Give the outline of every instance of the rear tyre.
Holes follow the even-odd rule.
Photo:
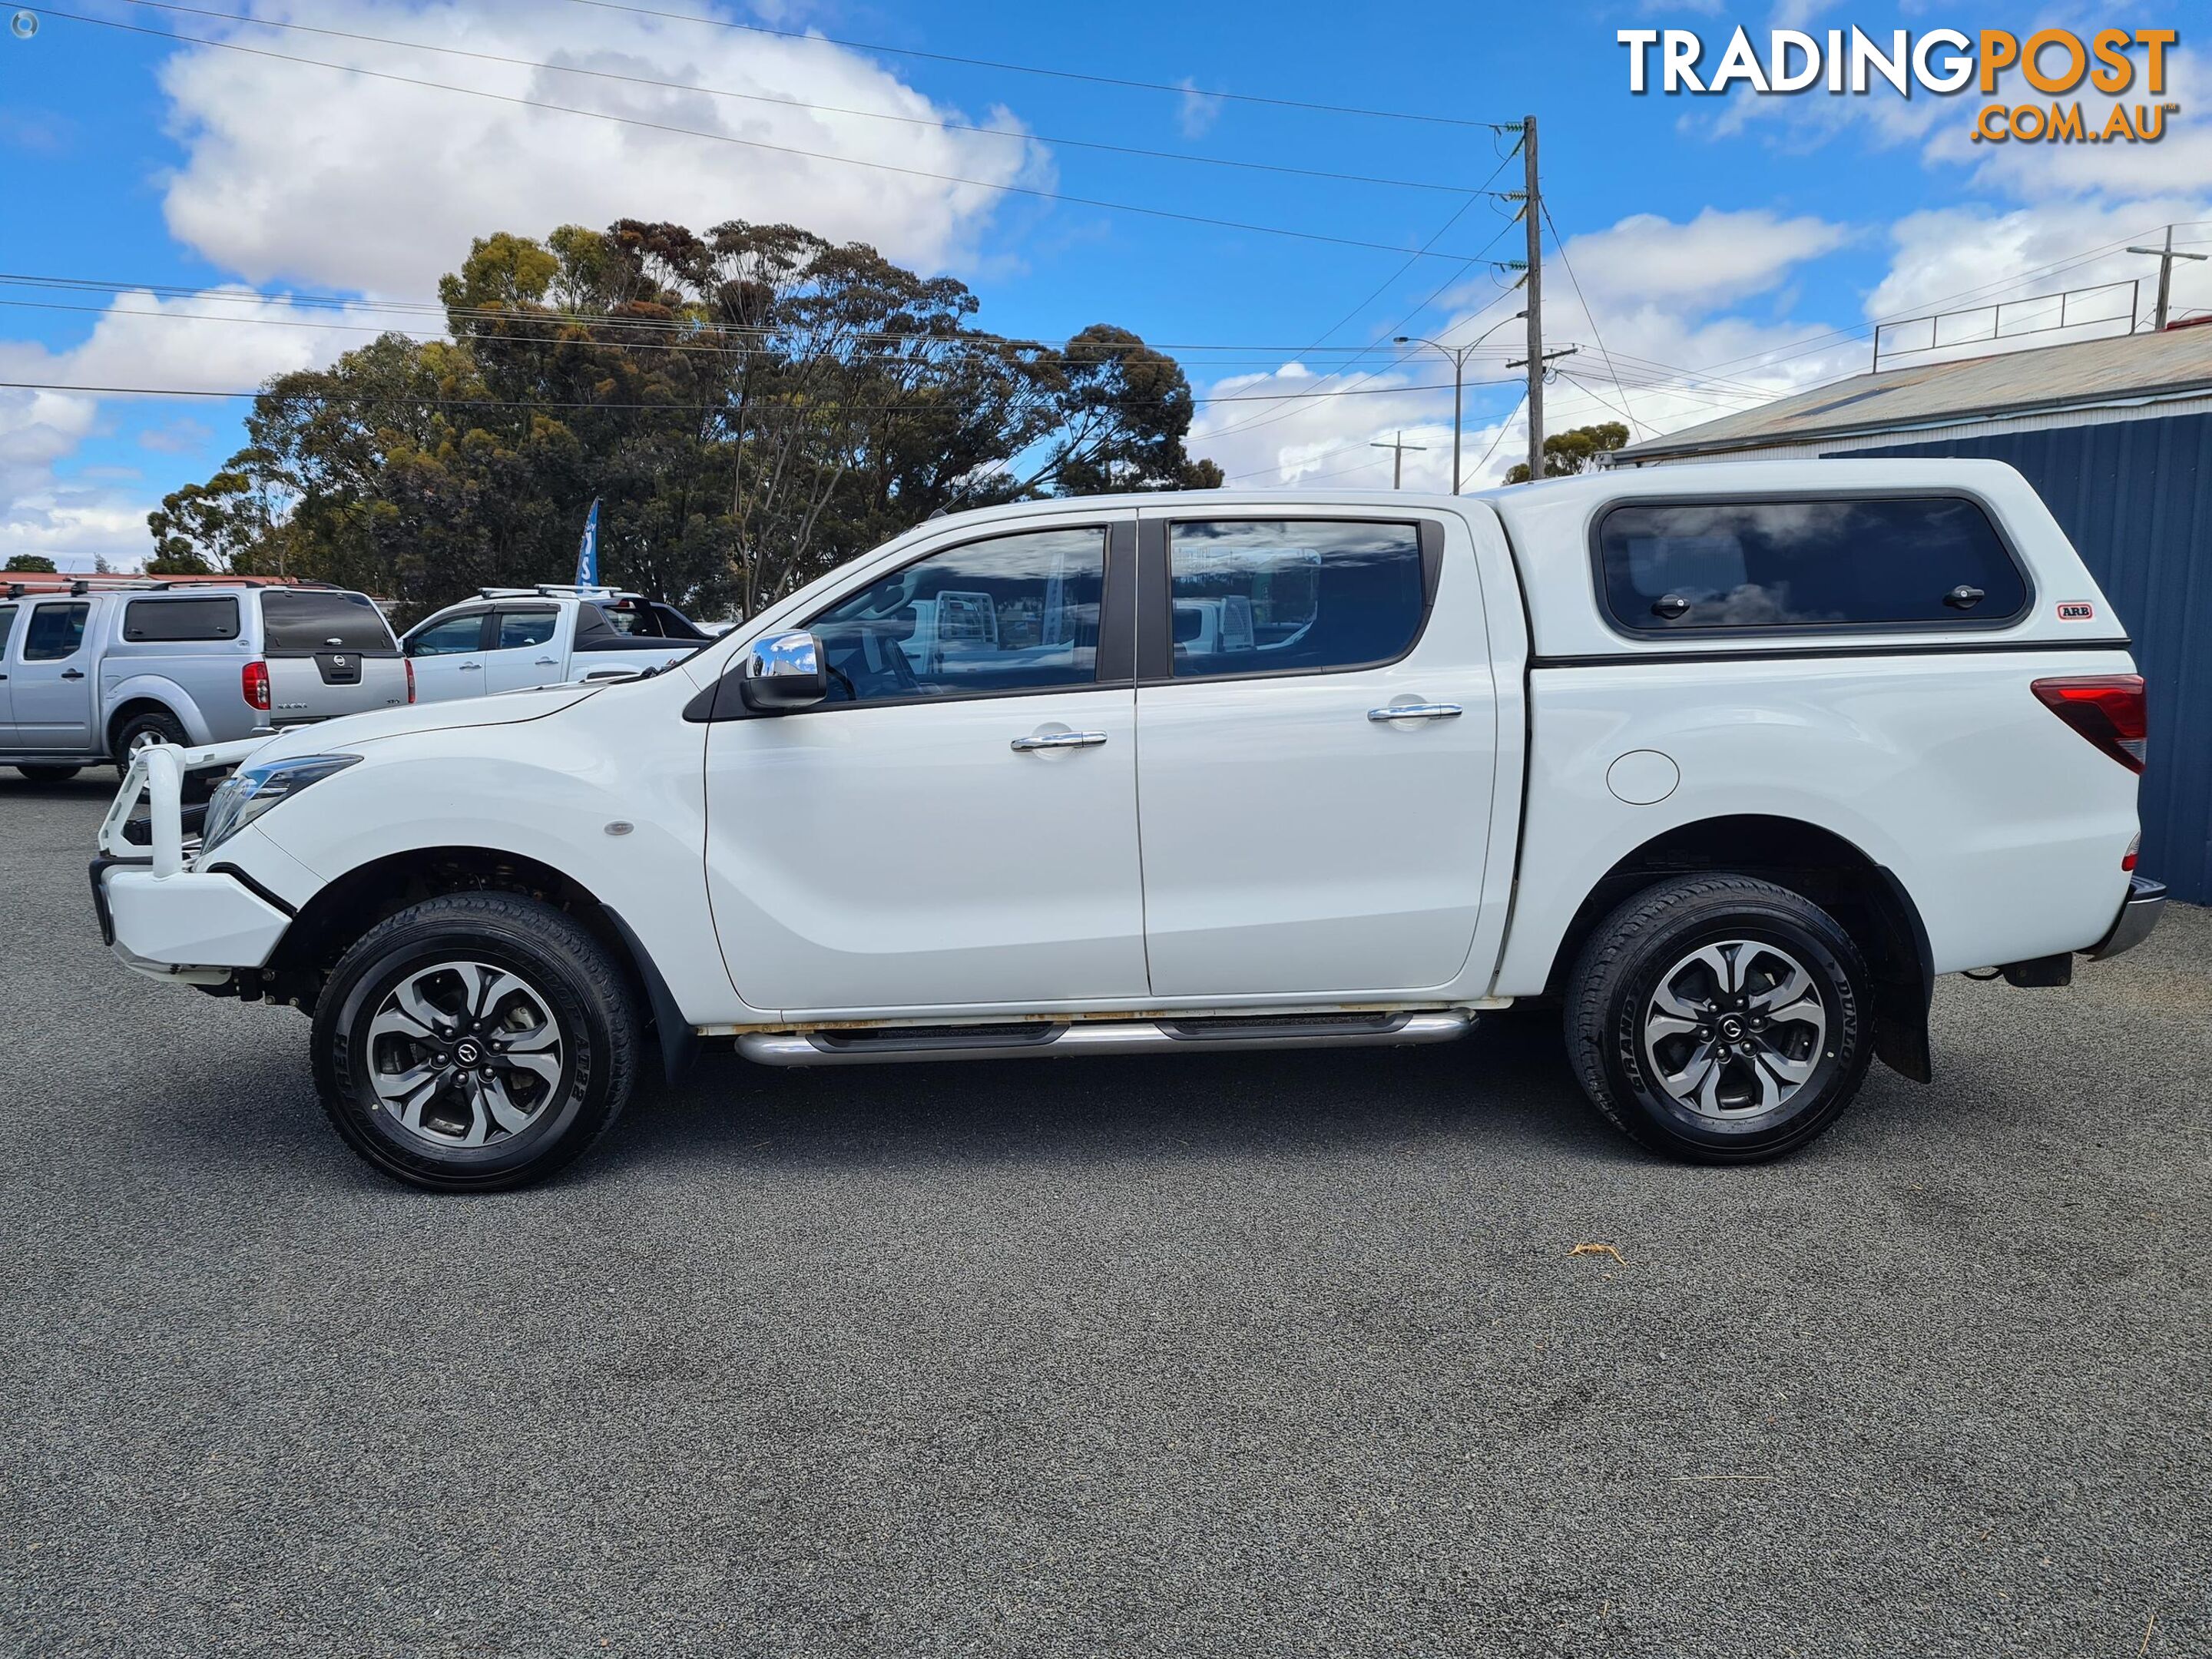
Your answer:
[[[76,776],[82,768],[73,765],[19,764],[15,768],[24,779],[35,783],[57,783],[65,781]]]
[[[1801,895],[1752,877],[1717,876],[1666,883],[1633,896],[1598,926],[1570,975],[1565,1000],[1567,1046],[1580,1083],[1602,1115],[1640,1145],[1672,1156],[1713,1164],[1753,1163],[1780,1157],[1807,1145],[1832,1124],[1858,1092],[1871,1056],[1867,971],[1855,944],[1832,916]]]
[[[132,757],[137,750],[163,742],[181,747],[189,746],[190,738],[180,721],[166,711],[150,710],[135,715],[118,727],[114,735],[112,756],[118,771],[127,769]]]
[[[137,714],[117,731],[113,755],[118,773],[126,772],[135,750],[161,742],[185,747],[190,746],[190,737],[175,716],[159,710]],[[216,775],[206,771],[187,773],[182,781],[180,799],[188,805],[204,802],[210,798],[216,785]]]
[[[605,947],[568,914],[520,895],[474,891],[433,898],[380,921],[342,956],[318,1000],[312,1041],[315,1081],[325,1109],[343,1138],[368,1162],[396,1179],[436,1192],[489,1191],[516,1188],[549,1176],[581,1154],[613,1125],[627,1101],[635,1075],[641,1024],[627,979]]]

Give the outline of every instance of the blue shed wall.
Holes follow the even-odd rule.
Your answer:
[[[2150,718],[2149,759],[2142,792],[2144,872],[2168,882],[2177,899],[2212,904],[2212,416],[2199,414],[1853,451],[1853,454],[1994,459],[2012,465],[2036,488],[2075,544],[2134,640],[2135,658],[2148,682]]]

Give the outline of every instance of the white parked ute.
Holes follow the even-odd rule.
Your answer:
[[[672,605],[640,595],[599,587],[550,585],[528,588],[483,588],[478,598],[436,612],[410,630],[402,641],[417,702],[434,702],[598,678],[618,678],[665,667],[688,655],[712,637]]]
[[[1558,999],[1574,1073],[1604,1115],[1648,1147],[1711,1162],[1754,1162],[1803,1146],[1844,1109],[1873,1059],[1924,1081],[1934,977],[1993,966],[2019,986],[2067,983],[2075,954],[2112,955],[2150,930],[2165,890],[2134,874],[2145,704],[2124,632],[2056,522],[2014,471],[1986,461],[1741,463],[1589,476],[1469,497],[1231,491],[1029,502],[934,520],[817,582],[660,676],[361,715],[249,745],[139,756],[109,818],[93,881],[114,948],[141,972],[312,1013],[313,1074],[337,1129],[380,1169],[432,1188],[507,1188],[566,1164],[614,1121],[654,1044],[672,1069],[705,1036],[770,1065],[1442,1042],[1519,999]],[[176,806],[183,770],[237,763],[190,842]],[[139,795],[151,795],[150,850],[129,825]]]

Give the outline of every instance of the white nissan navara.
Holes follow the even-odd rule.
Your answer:
[[[706,1037],[770,1065],[1443,1042],[1516,1000],[1557,1000],[1575,1074],[1606,1116],[1647,1147],[1710,1162],[1753,1162],[1801,1148],[1838,1118],[1875,1058],[1912,1079],[1931,1075],[1927,1013],[1936,975],[1994,967],[2017,986],[2064,985],[2076,955],[2110,956],[2149,932],[2165,890],[2133,872],[2147,722],[2126,635],[2056,521],[2016,472],[1988,461],[1735,463],[1596,475],[1467,497],[1231,491],[1030,502],[935,520],[811,585],[664,672],[351,716],[254,743],[140,752],[105,826],[92,878],[103,929],[129,967],[211,993],[289,1004],[312,1015],[313,1076],[337,1130],[380,1170],[424,1187],[483,1191],[544,1176],[589,1147],[621,1112],[653,1046],[672,1073]],[[185,773],[235,766],[198,822],[179,802]]]

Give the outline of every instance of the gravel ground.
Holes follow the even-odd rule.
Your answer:
[[[111,781],[104,771],[56,788],[0,781],[8,857],[0,1139],[0,1644],[20,1654],[1475,1655],[2173,1655],[2212,1653],[2212,1422],[2207,1256],[2212,913],[2172,909],[2152,944],[2056,993],[1946,981],[1936,1000],[1939,1082],[1923,1090],[1877,1070],[1854,1114],[1811,1152],[1778,1167],[1718,1172],[1650,1162],[1607,1133],[1579,1100],[1547,1026],[1518,1020],[1435,1050],[774,1073],[714,1057],[678,1090],[650,1089],[594,1159],[544,1190],[458,1200],[395,1188],[353,1160],[312,1103],[299,1017],[139,981],[99,948],[82,869]]]

